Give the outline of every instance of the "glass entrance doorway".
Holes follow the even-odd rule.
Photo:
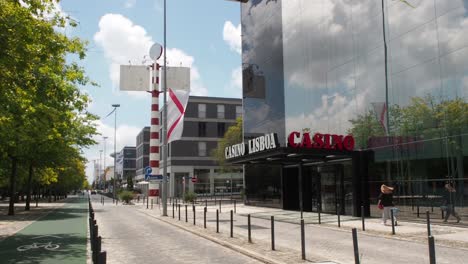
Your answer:
[[[335,164],[337,165],[316,166],[316,177],[313,178],[312,185],[312,189],[315,197],[312,198],[312,211],[318,211],[320,208],[323,213],[337,214],[338,212],[343,215],[351,215],[353,212],[353,193],[351,168],[346,164]]]

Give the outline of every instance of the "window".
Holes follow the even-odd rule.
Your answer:
[[[224,137],[225,131],[225,123],[218,123],[217,126],[218,137]]]
[[[236,118],[241,117],[242,117],[243,109],[242,111],[242,106],[236,106]]]
[[[206,118],[206,104],[198,104],[198,117],[201,118]]]
[[[199,122],[198,125],[198,136],[201,137],[205,137],[206,135],[206,123],[204,122]]]
[[[207,151],[206,148],[206,142],[198,142],[198,152],[199,156],[206,156]]]
[[[217,105],[217,118],[222,119],[226,118],[225,117],[225,106],[223,105]]]

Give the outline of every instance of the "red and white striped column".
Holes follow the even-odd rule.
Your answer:
[[[152,79],[153,89],[151,92],[152,95],[151,110],[150,142],[149,165],[152,169],[152,175],[159,175],[160,173],[159,167],[160,155],[160,147],[159,133],[160,129],[159,114],[159,86],[160,77],[159,79],[160,65],[157,63],[153,63],[152,67],[153,69],[153,74]],[[150,199],[156,199],[157,196],[160,196],[159,184],[154,182],[150,181],[149,186],[149,190],[148,195]]]

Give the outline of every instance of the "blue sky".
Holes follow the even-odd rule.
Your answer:
[[[68,36],[76,36],[88,41],[88,51],[86,59],[80,62],[92,80],[98,83],[99,87],[82,87],[90,96],[93,101],[88,110],[102,118],[97,123],[100,135],[95,138],[99,144],[83,151],[88,161],[87,171],[88,179],[93,180],[93,163],[100,160],[100,150],[104,150],[105,145],[107,157],[114,150],[114,116],[105,117],[112,109],[111,104],[120,104],[117,117],[117,151],[126,146],[134,146],[137,133],[145,126],[150,126],[150,98],[147,92],[119,92],[119,76],[118,65],[123,64],[142,65],[152,43],[157,42],[163,45],[163,0],[102,0],[98,1],[84,0],[61,0],[60,10],[78,21],[78,27],[65,29]],[[240,4],[223,0],[167,0],[167,55],[169,65],[191,67],[191,95],[197,95],[241,98],[240,15]],[[113,158],[106,157],[106,165],[113,164]],[[104,144],[103,136],[109,137]]]

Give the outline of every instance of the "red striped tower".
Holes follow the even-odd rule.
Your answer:
[[[153,89],[151,92],[152,96],[151,109],[151,117],[150,138],[150,142],[149,165],[152,169],[152,175],[160,175],[159,166],[160,155],[159,148],[160,144],[159,135],[160,124],[159,119],[159,85],[160,77],[159,79],[160,65],[156,62],[152,64],[153,71],[153,75],[152,79]],[[155,199],[155,197],[160,195],[159,192],[159,184],[157,183],[150,182],[148,195],[150,196],[150,199]]]

